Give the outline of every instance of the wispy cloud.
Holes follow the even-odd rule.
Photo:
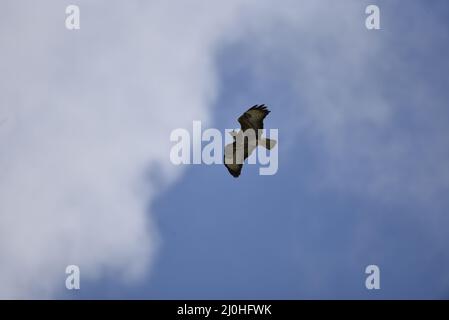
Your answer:
[[[117,275],[117,280],[135,279],[147,272],[159,239],[147,209],[160,188],[159,184],[172,182],[183,169],[172,166],[168,159],[170,143],[169,132],[175,127],[188,127],[193,119],[207,120],[209,116],[208,105],[216,93],[212,56],[213,43],[223,29],[221,25],[232,20],[233,4],[206,7],[203,2],[132,2],[122,3],[79,1],[81,12],[81,28],[78,32],[65,30],[65,6],[70,3],[47,1],[11,1],[4,4],[1,21],[0,41],[2,54],[0,60],[1,116],[9,119],[0,128],[0,297],[49,297],[64,287],[65,266],[72,263],[81,266],[82,281],[98,277],[105,272]],[[159,171],[159,183],[148,182],[148,173],[155,165]]]
[[[278,7],[268,1],[248,11],[245,22],[235,27],[241,32],[230,33],[229,44],[240,44],[242,55],[235,63],[245,67],[252,94],[267,91],[272,102],[287,115],[278,120],[283,129],[284,145],[306,140],[323,153],[320,161],[323,180],[318,181],[319,187],[343,189],[350,192],[385,200],[407,201],[413,199],[429,202],[449,187],[449,172],[446,165],[449,159],[449,149],[446,101],[449,97],[443,87],[448,82],[443,75],[448,68],[440,63],[444,60],[439,52],[447,52],[446,43],[449,36],[444,18],[438,16],[436,6],[433,16],[422,12],[423,3],[417,2],[407,7],[404,17],[396,15],[402,6],[398,3],[380,2],[382,30],[372,31],[365,29],[365,11],[368,1],[346,1],[337,4],[331,1],[295,1]],[[410,25],[405,16],[421,21],[420,25]]]

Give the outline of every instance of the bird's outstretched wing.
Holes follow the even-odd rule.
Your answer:
[[[264,104],[260,105],[256,105],[247,110],[243,115],[238,118],[238,122],[239,122],[243,131],[245,131],[248,129],[253,129],[257,133],[259,129],[263,129],[263,120],[270,112]]]
[[[236,178],[239,177],[240,174],[243,166],[243,164],[226,164],[225,162],[225,165],[231,175]]]
[[[243,165],[244,160],[246,159],[248,155],[242,152],[241,148],[240,147],[238,151],[237,145],[237,141],[233,141],[235,142],[229,144],[225,146],[224,155],[224,163],[226,167],[232,176],[236,178],[240,175]]]

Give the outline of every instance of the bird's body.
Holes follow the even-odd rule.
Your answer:
[[[225,146],[224,155],[224,161],[225,165],[232,176],[237,177],[240,175],[243,166],[243,162],[247,159],[258,146],[263,146],[270,150],[275,146],[276,142],[275,140],[262,138],[263,120],[270,112],[264,105],[255,105],[246,111],[238,120],[242,128],[237,132],[233,131],[231,134],[234,140],[233,142]]]

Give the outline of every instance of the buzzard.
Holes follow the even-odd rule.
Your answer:
[[[262,138],[263,120],[270,112],[264,104],[260,105],[255,105],[249,109],[237,119],[242,129],[237,132],[231,132],[231,136],[233,136],[233,142],[225,146],[224,155],[224,163],[229,172],[233,177],[237,178],[240,174],[243,166],[243,162],[247,159],[258,146],[263,146],[269,150],[270,150],[276,145],[276,141],[272,139]]]

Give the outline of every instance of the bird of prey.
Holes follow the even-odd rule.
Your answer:
[[[263,120],[270,112],[264,104],[261,105],[255,105],[247,110],[247,111],[237,119],[242,129],[237,132],[234,131],[230,133],[233,138],[233,142],[225,146],[224,155],[224,164],[232,176],[236,178],[240,175],[243,166],[243,162],[250,156],[257,146],[262,146],[270,150],[276,145],[276,141],[272,139],[262,138]]]

